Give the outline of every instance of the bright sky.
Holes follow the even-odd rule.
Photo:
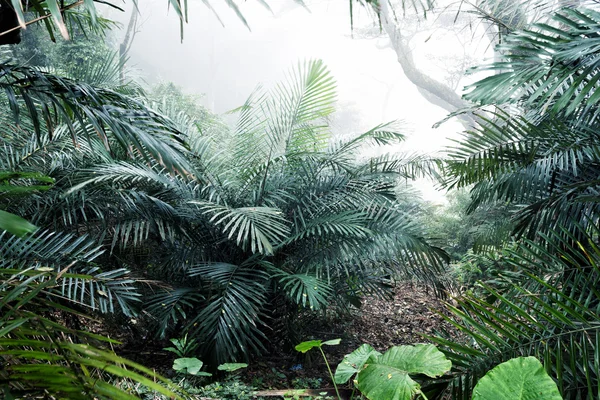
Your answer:
[[[204,104],[219,114],[241,105],[259,82],[268,85],[280,80],[289,68],[300,61],[317,58],[322,59],[331,70],[338,83],[339,110],[354,121],[357,133],[380,123],[398,119],[403,120],[410,135],[405,145],[408,150],[429,153],[441,150],[448,143],[447,138],[455,135],[462,129],[458,123],[450,122],[437,129],[432,129],[432,125],[446,116],[446,111],[427,102],[404,76],[393,49],[384,47],[389,41],[384,37],[377,39],[352,39],[347,0],[323,0],[308,2],[310,12],[289,0],[266,0],[273,10],[273,14],[252,0],[240,2],[242,13],[247,19],[252,31],[246,28],[222,0],[210,0],[225,25],[224,28],[209,9],[199,2],[190,1],[189,23],[184,26],[184,40],[181,44],[178,20],[173,11],[168,12],[165,0],[148,0],[140,3],[142,25],[130,53],[130,66],[140,69],[140,75],[150,82],[171,81],[183,87],[186,92],[206,95],[203,99]],[[454,37],[444,30],[424,32],[411,41],[417,65],[440,79],[444,71],[438,66],[462,56],[463,50]],[[372,25],[373,17],[357,5],[355,27]],[[430,185],[420,184],[425,198],[438,201],[441,197]],[[471,47],[467,50],[476,53],[480,59],[486,49]],[[130,15],[109,15],[125,24]]]

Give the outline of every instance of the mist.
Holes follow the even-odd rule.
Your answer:
[[[447,111],[427,101],[405,76],[386,35],[365,40],[364,30],[378,29],[376,16],[361,7],[354,8],[354,30],[351,29],[350,14],[347,2],[331,0],[307,3],[307,9],[290,0],[269,1],[270,11],[255,0],[241,3],[240,8],[248,26],[223,2],[213,2],[214,12],[200,2],[190,2],[188,20],[181,31],[178,16],[160,0],[148,0],[139,6],[138,22],[127,66],[146,83],[173,82],[189,94],[202,95],[200,102],[210,110],[221,115],[243,104],[247,97],[260,85],[268,87],[285,78],[286,72],[299,63],[311,59],[323,59],[338,83],[338,108],[332,125],[336,134],[358,133],[383,122],[401,120],[408,139],[402,146],[402,151],[435,154],[449,144],[464,127],[451,120],[435,130],[433,125],[447,116]],[[483,43],[467,49],[443,31],[425,28],[412,39],[413,56],[421,69],[436,79],[444,79],[444,58],[471,51],[470,58],[483,59],[489,50]],[[107,17],[122,23],[122,36],[131,13],[131,8],[125,12],[109,11]],[[441,200],[441,193],[434,190],[430,183],[418,182],[426,198],[436,201]]]

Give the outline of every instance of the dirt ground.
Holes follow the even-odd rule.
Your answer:
[[[394,288],[392,300],[375,297],[365,298],[361,309],[355,312],[352,318],[336,319],[315,319],[305,328],[306,336],[302,340],[326,340],[342,338],[339,346],[328,346],[324,348],[333,370],[345,355],[351,352],[362,344],[367,343],[382,352],[395,345],[422,343],[429,342],[420,334],[432,334],[440,330],[451,330],[452,328],[436,310],[443,310],[443,302],[424,286],[407,283],[400,283]],[[246,382],[266,388],[291,388],[301,386],[330,387],[327,370],[319,352],[305,355],[280,352],[268,355],[247,369],[243,378]]]

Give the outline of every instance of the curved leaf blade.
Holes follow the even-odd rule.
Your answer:
[[[367,366],[358,375],[358,388],[368,399],[375,400],[383,399],[390,400],[411,400],[420,390],[420,385],[411,378],[408,374],[422,374],[432,377],[438,377],[450,370],[452,363],[432,344],[418,344],[414,346],[394,346],[381,356],[371,355],[367,362]]]
[[[483,378],[481,378],[474,389],[473,400],[563,400],[556,384],[546,372],[542,364],[534,357],[518,357],[500,364],[487,373]]]
[[[368,359],[372,356],[376,357],[382,355],[368,344],[363,344],[351,353],[346,355],[338,366],[335,373],[334,378],[336,384],[345,384],[352,376],[360,371],[364,366]]]

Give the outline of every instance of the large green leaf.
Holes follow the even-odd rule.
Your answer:
[[[334,379],[337,384],[345,384],[352,376],[360,371],[371,356],[379,356],[381,354],[368,344],[363,344],[351,353],[346,355],[338,366],[334,375]]]
[[[313,340],[311,341],[306,341],[299,344],[295,346],[295,349],[300,352],[305,353],[315,347],[320,347],[323,341],[319,340]]]
[[[474,390],[473,400],[562,400],[556,384],[546,372],[542,364],[534,357],[519,357],[500,364],[487,373],[484,377],[480,379]]]
[[[217,369],[222,371],[231,372],[248,367],[248,364],[244,363],[226,363],[219,365]]]
[[[193,357],[194,358],[179,358],[174,360],[173,369],[178,372],[181,372],[197,376],[211,376],[211,373],[202,372],[199,370],[203,367],[203,362],[197,358]]]
[[[369,400],[410,400],[420,392],[420,385],[408,375],[415,374],[422,374],[431,377],[439,377],[450,370],[452,363],[432,344],[418,344],[413,346],[394,346],[382,355],[371,355],[367,362],[367,366],[358,375],[358,388]]]
[[[324,342],[321,340],[316,340],[306,341],[299,344],[295,346],[295,349],[300,352],[305,353],[310,350],[314,348],[319,348],[323,346],[324,345],[338,345],[341,341],[341,339],[333,339]]]

